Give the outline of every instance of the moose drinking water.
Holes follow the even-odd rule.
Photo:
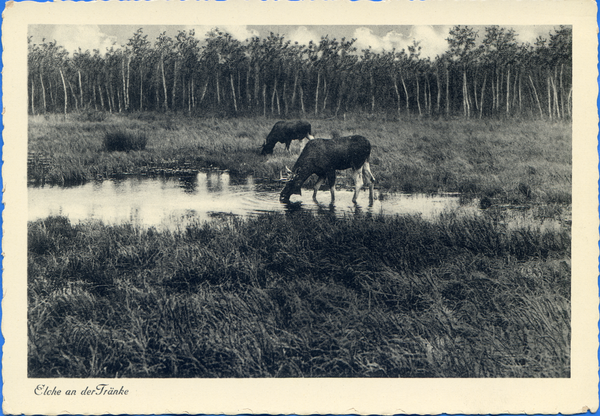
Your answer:
[[[356,135],[352,136],[332,139],[315,139],[307,143],[285,181],[287,182],[280,195],[280,200],[283,204],[288,202],[292,194],[301,195],[301,185],[313,174],[317,174],[318,180],[314,189],[313,198],[316,202],[317,191],[327,178],[330,189],[332,204],[335,199],[335,192],[336,170],[343,170],[351,168],[355,189],[352,201],[356,203],[358,195],[363,183],[363,173],[369,187],[369,200],[373,203],[373,184],[375,179],[370,169],[369,160],[371,149],[371,143],[363,136]]]

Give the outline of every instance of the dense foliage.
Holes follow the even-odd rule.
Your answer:
[[[307,45],[293,44],[282,35],[272,33],[264,39],[254,37],[243,42],[216,28],[201,39],[192,31],[180,31],[174,39],[163,33],[152,44],[140,27],[124,46],[105,51],[79,51],[71,55],[55,41],[29,45],[29,112],[34,115],[50,112],[68,112],[90,109],[118,112],[153,110],[226,115],[337,116],[350,112],[381,112],[426,115],[462,115],[466,117],[521,116],[555,119],[571,118],[572,104],[572,28],[562,26],[547,38],[538,38],[534,45],[518,42],[516,31],[496,26],[486,27],[483,35],[468,26],[457,26],[448,31],[448,51],[434,59],[422,58],[417,41],[408,50],[376,52],[372,49],[356,50],[355,40],[322,38],[318,43],[311,42]]]

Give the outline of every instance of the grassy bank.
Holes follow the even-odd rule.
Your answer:
[[[414,217],[338,217],[300,212],[247,219],[232,219],[200,224],[175,233],[93,223],[73,225],[65,218],[53,217],[29,224],[28,233],[28,376],[33,377],[568,377],[570,373],[570,233],[569,227],[509,226],[502,216],[459,217],[449,213],[432,222]]]
[[[385,120],[355,115],[343,120],[310,120],[314,136],[327,138],[333,135],[362,134],[373,144],[371,167],[378,181],[377,187],[384,191],[425,192],[460,192],[468,196],[488,197],[492,202],[515,204],[548,203],[569,204],[571,199],[571,124],[538,121],[442,120],[421,119],[399,120]],[[274,155],[267,157],[259,156],[260,146],[276,120],[263,118],[215,119],[202,119],[180,115],[141,113],[124,116],[102,114],[96,118],[74,114],[67,116],[35,116],[29,118],[30,181],[62,184],[126,174],[174,173],[211,167],[267,179],[276,179],[284,166],[292,167],[300,150],[300,144],[294,141],[291,154],[286,153],[281,144],[276,147]],[[115,131],[143,135],[147,142],[145,149],[127,152],[108,152],[103,147],[103,138]]]

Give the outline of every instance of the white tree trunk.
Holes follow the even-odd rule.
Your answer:
[[[35,93],[34,80],[32,76],[31,83],[31,107],[32,115],[35,115],[35,108],[34,101]]]
[[[64,113],[66,116],[67,112],[67,102],[68,104],[67,97],[67,90],[65,81],[63,73],[61,68],[59,68],[59,71],[61,78],[63,86],[64,98]]]
[[[168,97],[166,81],[164,66],[164,59],[161,55],[161,69],[162,81],[164,96],[164,111],[168,111]]]
[[[543,113],[540,100],[539,99],[535,86],[531,77],[531,75],[529,75],[529,79],[532,86],[532,87],[536,101],[538,105],[539,113],[540,111],[540,117],[544,118],[543,117]]]
[[[235,112],[237,113],[238,111],[236,96],[236,94],[234,84],[233,76],[230,72],[230,81],[232,90],[234,107]]]

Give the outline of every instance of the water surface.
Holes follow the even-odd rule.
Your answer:
[[[141,226],[173,229],[190,223],[233,215],[245,217],[268,212],[283,212],[291,210],[302,210],[334,212],[337,216],[364,213],[391,215],[396,214],[419,214],[429,219],[445,210],[459,208],[458,196],[434,196],[395,194],[380,195],[376,190],[374,203],[369,206],[368,191],[364,190],[360,193],[357,205],[351,202],[353,192],[349,190],[337,190],[335,204],[330,204],[330,191],[320,191],[318,195],[319,204],[312,201],[312,190],[303,190],[303,196],[293,195],[290,204],[281,204],[278,199],[283,183],[258,183],[251,177],[238,177],[225,172],[202,172],[190,177],[170,177],[166,178],[128,177],[123,179],[94,182],[72,187],[42,186],[28,188],[28,217],[30,221],[53,215],[67,216],[72,222],[99,220],[107,224],[118,224],[129,223]]]

